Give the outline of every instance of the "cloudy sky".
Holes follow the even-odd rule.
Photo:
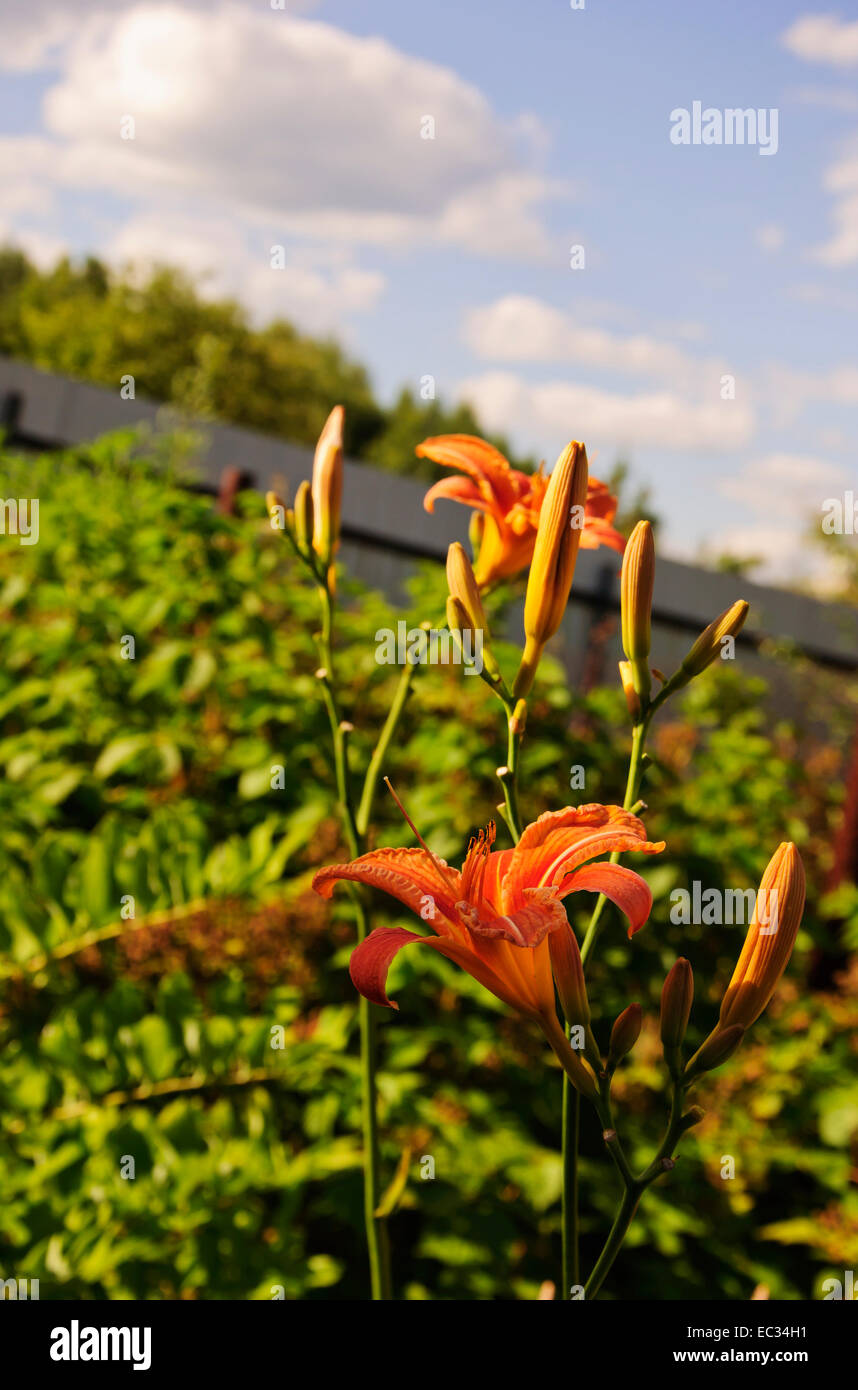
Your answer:
[[[4,0],[0,24],[1,233],[47,264],[61,250],[98,253],[117,263],[160,258],[208,275],[207,286],[241,297],[258,320],[284,313],[312,331],[335,331],[369,366],[382,398],[431,374],[442,396],[470,398],[486,423],[550,462],[570,436],[585,439],[597,473],[623,454],[652,489],[668,553],[685,558],[723,551],[766,554],[769,576],[794,576],[806,566],[801,533],[826,498],[858,485],[853,459],[858,410],[858,3],[832,10],[780,0],[689,6],[686,0],[529,0],[240,0],[110,1]],[[700,109],[777,111],[777,144],[674,144],[672,111]],[[271,246],[285,247],[285,269],[271,269]]]

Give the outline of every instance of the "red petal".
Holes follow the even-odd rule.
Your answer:
[[[377,849],[349,863],[330,866],[318,871],[313,880],[313,888],[325,898],[331,898],[335,882],[342,879],[361,882],[381,889],[397,899],[427,922],[435,930],[443,934],[459,930],[455,903],[462,897],[461,876],[458,871],[442,865],[420,847]]]
[[[632,937],[647,921],[652,907],[652,893],[645,881],[635,872],[623,866],[605,862],[580,868],[566,879],[559,889],[560,897],[576,891],[590,891],[603,894],[619,908],[629,921],[628,937]]]
[[[419,943],[436,950],[458,964],[503,1002],[522,1012],[533,1013],[528,1001],[522,999],[513,988],[509,988],[489,966],[465,946],[448,938],[424,937],[403,928],[375,928],[352,953],[349,970],[352,980],[359,992],[372,1002],[387,1007],[398,1008],[397,1004],[389,999],[386,992],[386,979],[390,964],[401,949],[410,944]]]
[[[431,487],[424,498],[424,509],[432,514],[436,500],[441,499],[456,501],[490,514],[499,514],[496,502],[483,496],[475,485],[467,479],[456,477],[442,479]]]
[[[665,847],[663,842],[653,844],[647,841],[645,828],[638,818],[619,807],[591,804],[543,814],[538,820],[526,828],[515,850],[504,885],[504,904],[508,909],[521,903],[524,888],[550,885],[558,882],[563,875],[586,861],[607,853],[634,851],[656,853]]]
[[[484,495],[493,494],[505,512],[516,499],[514,473],[505,457],[492,445],[476,436],[459,434],[434,437],[425,440],[415,449],[418,457],[426,457],[443,466],[457,469],[471,477],[480,487]]]

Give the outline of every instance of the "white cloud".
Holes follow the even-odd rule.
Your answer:
[[[804,105],[818,106],[829,109],[852,113],[858,111],[858,94],[849,89],[830,87],[803,87],[789,94],[791,98]]]
[[[847,470],[835,463],[816,456],[774,452],[750,460],[739,474],[721,478],[717,485],[719,493],[737,504],[736,517],[725,530],[713,538],[709,548],[713,554],[727,553],[741,557],[758,556],[762,559],[760,578],[791,581],[812,580],[822,589],[834,579],[831,563],[821,548],[809,547],[807,540],[808,532],[815,522],[821,523],[825,498],[842,495],[850,480]],[[748,519],[756,511],[760,520]]]
[[[61,65],[66,50],[80,35],[82,26],[94,20],[100,21],[115,13],[116,5],[103,0],[20,0],[3,0],[2,21],[2,41],[0,45],[0,69],[20,71],[40,71]],[[285,11],[300,13],[315,9],[320,0],[277,0]],[[184,8],[210,11],[210,0],[183,0]],[[259,9],[256,0],[240,0],[247,8]]]
[[[830,14],[816,14],[799,17],[782,36],[782,43],[795,55],[805,60],[844,68],[858,66],[858,22],[842,22],[838,16]]]
[[[784,228],[776,224],[766,224],[756,230],[755,237],[758,247],[767,252],[776,252],[783,246],[785,238]]]
[[[140,268],[155,260],[182,267],[200,280],[201,290],[212,296],[235,296],[260,323],[281,316],[312,332],[324,332],[336,327],[342,330],[349,316],[372,309],[385,288],[384,275],[355,266],[348,252],[313,250],[293,246],[285,247],[284,269],[272,269],[271,251],[273,243],[255,230],[247,236],[235,222],[225,219],[217,221],[146,214],[133,219],[123,226],[105,249],[109,259],[115,263],[131,262]]]
[[[471,402],[486,426],[532,442],[550,437],[560,440],[582,438],[590,447],[628,449],[649,447],[719,453],[746,445],[753,432],[753,412],[736,400],[690,403],[669,390],[626,395],[560,380],[531,385],[510,372],[490,372],[464,380],[457,391],[460,398]]]
[[[854,147],[826,170],[822,185],[837,197],[832,210],[833,230],[829,239],[811,251],[812,258],[832,268],[840,268],[858,262],[858,149]],[[799,58],[842,68],[858,68],[858,21],[843,22],[835,14],[801,16],[782,36],[782,43]],[[822,90],[808,89],[798,95],[800,100],[828,105],[846,111],[854,111],[858,106],[858,94],[831,88]]]
[[[823,500],[835,490],[848,485],[848,474],[840,465],[812,456],[778,451],[750,460],[740,474],[721,478],[717,486],[722,495],[741,504],[742,508],[758,511],[768,518],[794,519],[804,526],[809,514],[820,510]]]
[[[811,402],[850,407],[858,406],[858,364],[847,363],[823,372],[803,371],[780,365],[772,365],[768,371],[766,394],[778,424],[790,424]]]
[[[268,10],[227,4],[200,12],[173,4],[143,3],[85,24],[64,55],[63,72],[44,98],[45,123],[54,143],[50,161],[56,178],[142,200],[187,208],[203,200],[254,221],[276,222],[283,231],[330,240],[414,246],[437,240],[481,253],[545,258],[552,246],[539,219],[539,204],[565,190],[522,164],[521,145],[538,143],[534,120],[501,121],[480,91],[448,68],[404,54],[382,39],[357,37],[328,25]],[[118,129],[124,114],[135,118],[135,139],[121,140]],[[435,139],[420,138],[425,116],[435,120]]]
[[[486,306],[469,311],[465,317],[463,333],[466,343],[481,358],[500,362],[567,363],[669,381],[674,387],[681,384],[717,391],[726,366],[718,361],[693,359],[684,349],[646,334],[621,334],[582,324],[575,314],[565,312],[537,299],[522,295],[509,295]]]
[[[823,188],[836,196],[832,212],[833,232],[830,238],[811,252],[812,258],[832,268],[838,268],[855,262],[858,258],[858,141],[853,141],[846,146],[838,159],[827,167],[823,176]]]

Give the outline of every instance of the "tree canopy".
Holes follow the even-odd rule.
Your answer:
[[[368,371],[334,340],[313,338],[281,318],[256,328],[243,307],[234,300],[208,298],[190,276],[170,266],[158,266],[142,276],[131,267],[115,272],[93,256],[76,263],[63,257],[49,270],[38,269],[19,249],[0,249],[0,353],[29,362],[38,367],[118,390],[121,377],[132,374],[138,394],[175,405],[196,415],[251,428],[298,443],[314,444],[333,402],[346,406],[346,451],[392,471],[431,478],[439,471],[428,461],[415,458],[414,447],[426,436],[457,431],[488,436],[468,404],[447,406],[437,399],[423,401],[414,390],[404,386],[392,406],[386,407],[377,400]],[[493,441],[509,456],[506,440],[493,436]]]

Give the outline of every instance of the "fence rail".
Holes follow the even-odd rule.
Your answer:
[[[858,669],[858,611],[846,605],[826,602],[662,558],[658,562],[654,598],[654,625],[668,648],[659,664],[685,652],[690,631],[696,633],[738,596],[749,599],[752,614],[741,640],[749,656],[764,638],[789,639],[817,663],[847,670]],[[431,519],[423,510],[424,483],[356,462],[346,462],[344,484],[344,556],[359,577],[392,596],[400,597],[403,583],[419,558],[443,561],[450,541],[466,539],[467,514],[462,507],[441,505]],[[123,400],[118,392],[44,372],[23,363],[0,357],[0,422],[10,442],[32,449],[49,449],[84,443],[108,431],[143,423],[161,431],[179,418],[172,409],[143,399]],[[294,488],[311,473],[312,450],[248,430],[192,420],[205,441],[196,464],[200,486],[214,493],[221,488],[227,470],[239,470],[246,486]],[[580,674],[587,634],[601,614],[618,610],[620,560],[612,551],[581,551],[563,642],[565,659],[574,673]],[[605,665],[620,655],[615,633],[605,644]]]

